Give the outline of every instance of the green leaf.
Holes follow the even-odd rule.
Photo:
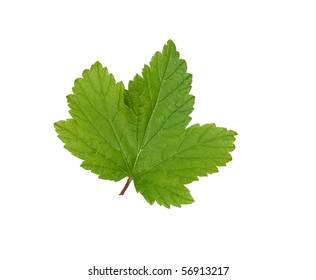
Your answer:
[[[97,61],[90,69],[83,72],[83,77],[75,81],[73,93],[67,97],[70,110],[71,119],[55,123],[55,127],[60,139],[65,143],[65,147],[74,155],[83,160],[82,167],[98,174],[100,178],[117,181],[128,176],[128,181],[120,194],[124,194],[129,184],[133,180],[137,192],[141,193],[151,205],[155,202],[168,208],[172,205],[179,207],[183,204],[188,204],[194,201],[189,191],[185,186],[198,178],[218,171],[218,166],[223,166],[231,160],[230,152],[234,150],[235,131],[217,127],[213,124],[187,126],[191,120],[190,114],[193,110],[194,97],[189,94],[191,87],[192,75],[187,73],[186,62],[180,58],[173,41],[169,40],[163,49],[162,53],[158,52],[154,55],[149,65],[145,65],[141,75],[136,75],[125,90],[122,83],[116,83],[112,75]]]

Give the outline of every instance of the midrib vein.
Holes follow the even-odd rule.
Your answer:
[[[146,143],[144,143],[148,132],[148,128],[154,114],[157,106],[159,102],[158,101],[161,91],[162,85],[165,79],[165,76],[169,66],[172,51],[170,49],[170,51],[167,62],[166,68],[164,72],[163,76],[161,80],[160,87],[158,92],[157,97],[155,101],[154,107],[147,123],[141,145],[140,144],[139,149],[137,152],[137,156],[135,160],[135,162],[133,166],[133,170],[135,168],[140,155],[145,146],[147,146],[153,138],[152,138]],[[157,69],[159,70],[159,66],[157,65]],[[149,87],[147,82],[148,89],[149,91]],[[157,64],[159,63],[159,61],[158,60]],[[159,77],[159,73],[158,71],[158,75]]]

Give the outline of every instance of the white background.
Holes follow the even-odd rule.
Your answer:
[[[88,275],[88,269],[94,266],[168,268],[181,270],[181,266],[230,266],[229,275],[215,278],[240,280],[281,279],[316,279],[315,181],[315,140],[316,14],[315,1],[162,1],[1,1],[0,8],[0,78],[1,165],[0,213],[1,217],[0,246],[0,279],[95,279]],[[239,132],[232,161],[218,172],[188,186],[196,202],[185,207],[168,209],[156,205],[150,206],[131,186],[123,197],[117,196],[125,182],[116,183],[100,180],[93,174],[79,167],[80,161],[64,149],[53,128],[54,122],[68,117],[68,109],[65,96],[70,93],[75,78],[80,77],[83,70],[98,60],[125,84],[148,63],[155,51],[160,50],[170,37],[175,42],[182,58],[186,59],[189,72],[193,74],[192,94],[197,97],[192,123],[212,122]],[[170,277],[142,277],[142,279],[210,279],[206,276],[185,277],[178,275]],[[105,279],[139,279],[139,277],[98,277]]]

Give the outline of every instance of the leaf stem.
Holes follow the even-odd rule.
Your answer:
[[[131,176],[130,178],[129,176],[128,179],[124,187],[120,193],[118,194],[120,195],[124,195],[124,194],[132,180]]]

